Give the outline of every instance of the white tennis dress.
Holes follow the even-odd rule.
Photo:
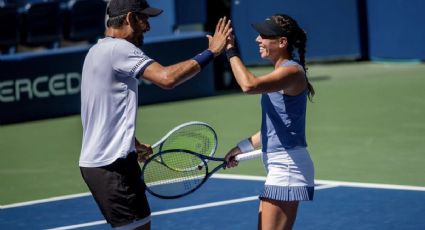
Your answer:
[[[285,201],[291,201],[312,200],[314,193],[314,167],[307,148],[305,133],[305,122],[307,98],[308,89],[296,96],[289,96],[280,91],[276,92],[261,94],[262,119],[261,132],[263,156],[263,162],[267,172],[267,177],[263,191],[260,195],[260,199],[263,198]],[[294,61],[290,60],[282,64],[281,66],[296,65],[303,71],[303,67]]]

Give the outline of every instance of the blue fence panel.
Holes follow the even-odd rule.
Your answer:
[[[158,0],[154,1],[149,2],[152,7],[160,8],[164,10],[162,14],[157,17],[153,17],[149,19],[151,26],[151,30],[145,35],[148,37],[153,38],[157,36],[161,36],[174,34],[178,26],[190,24],[205,24],[207,19],[207,15],[206,0]]]
[[[0,124],[60,116],[77,113],[80,108],[80,100],[79,96],[80,88],[82,61],[87,51],[87,47],[86,48],[73,49],[53,50],[48,52],[23,54],[18,54],[6,56],[0,56],[0,97]]]
[[[175,0],[176,6],[176,19],[177,25],[194,24],[205,24],[207,19],[207,10],[206,1],[208,0]]]
[[[251,23],[261,21],[267,17],[277,13],[285,13],[295,18],[303,29],[307,32],[308,37],[307,50],[307,59],[314,60],[356,59],[361,57],[361,49],[359,27],[357,0],[324,0],[320,1],[304,0],[262,0],[261,2],[254,0],[232,0],[231,11],[231,15],[233,24],[239,45],[241,49],[241,56],[246,64],[261,64],[268,63],[260,59],[258,47],[255,41],[257,34],[251,26]]]
[[[42,52],[26,53],[0,56],[0,124],[4,124],[76,114],[80,113],[80,89],[82,65],[89,46],[77,48],[64,48]],[[208,65],[199,75],[172,90],[164,90],[157,86],[141,80],[139,87],[139,104],[146,104],[184,99],[203,96],[209,96],[214,94],[214,78],[212,65]],[[164,37],[152,40],[147,39],[143,49],[146,53],[163,65],[167,65],[188,59],[205,49],[208,43],[204,33],[193,33],[180,36]]]
[[[424,24],[425,20],[425,1],[421,0],[367,0],[367,7],[369,26],[369,47],[371,59],[416,59],[425,60],[425,28]]]
[[[175,0],[156,0],[154,1],[149,1],[149,4],[153,7],[158,8],[163,10],[163,13],[156,17],[149,18],[150,26],[150,31],[145,34],[146,37],[151,37],[169,35],[173,34],[175,25],[176,23]]]

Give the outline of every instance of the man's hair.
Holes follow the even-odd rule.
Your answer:
[[[108,27],[117,28],[121,27],[123,24],[125,20],[126,16],[126,14],[122,14],[124,15],[120,15],[115,17],[109,17],[107,20],[106,26]]]

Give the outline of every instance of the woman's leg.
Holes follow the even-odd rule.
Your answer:
[[[296,218],[299,201],[279,201],[267,199],[262,199],[260,203],[259,217],[258,230],[291,230],[294,224]]]

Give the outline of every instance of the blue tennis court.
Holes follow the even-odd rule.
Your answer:
[[[421,187],[337,182],[319,180],[316,189],[314,202],[305,202],[301,204],[295,229],[420,229],[425,229],[425,221],[423,217],[425,213],[425,188]],[[256,229],[257,221],[258,200],[257,196],[261,190],[264,178],[239,176],[218,175],[211,179],[199,190],[193,194],[179,199],[171,200],[164,200],[149,196],[152,213],[152,229]],[[110,229],[103,219],[90,194],[78,194],[69,196],[31,202],[2,206],[0,217],[0,229]]]

